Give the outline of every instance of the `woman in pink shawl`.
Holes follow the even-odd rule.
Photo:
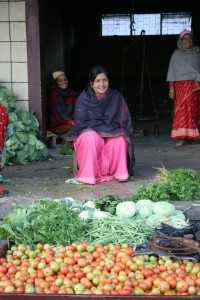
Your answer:
[[[75,126],[68,135],[67,141],[73,141],[78,168],[75,180],[82,183],[91,184],[108,181],[115,179],[121,182],[127,181],[129,176],[133,175],[134,162],[133,139],[133,132],[131,118],[126,104],[122,95],[116,90],[109,89],[109,81],[107,71],[101,66],[96,66],[91,71],[89,77],[89,87],[81,93],[77,101],[75,109]]]
[[[199,47],[195,47],[193,44],[193,40],[192,33],[186,30],[181,33],[178,41],[177,48],[172,55],[170,62],[167,76],[167,80],[169,83],[170,90],[169,93],[170,98],[174,100],[175,107],[173,124],[172,126],[171,137],[177,141],[175,146],[180,146],[191,140],[200,140],[200,135],[198,125],[200,114],[200,51]]]

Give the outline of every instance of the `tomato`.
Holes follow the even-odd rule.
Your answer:
[[[144,290],[140,288],[136,288],[133,290],[133,294],[136,295],[144,295]]]
[[[144,268],[142,271],[142,272],[146,278],[151,277],[152,277],[152,276],[154,273],[152,269],[148,268]]]
[[[154,287],[151,292],[152,295],[160,295],[161,293],[159,288]]]
[[[168,291],[170,290],[170,286],[166,281],[162,280],[159,285],[158,287],[160,290],[162,294],[163,292],[163,294]]]
[[[166,283],[167,281],[168,283],[172,289],[175,289],[176,287],[176,280],[173,276],[169,275],[171,276],[168,276],[164,279],[166,279]]]
[[[188,285],[184,280],[181,280],[177,281],[177,283],[176,288],[178,292],[183,293],[187,292],[188,290]]]
[[[57,278],[55,281],[55,285],[58,287],[62,286],[63,284],[63,279],[61,278]]]
[[[64,263],[71,266],[75,265],[75,263],[76,263],[74,258],[68,257],[67,257],[64,259]]]
[[[74,284],[79,283],[79,279],[78,279],[74,277],[73,276],[72,281]]]
[[[82,258],[78,259],[78,265],[81,267],[85,267],[87,264],[86,260]]]
[[[198,288],[200,288],[200,278],[197,278],[195,281],[195,283]]]
[[[129,295],[130,295],[132,294],[132,290],[130,289],[123,289],[119,294],[123,296],[124,294],[124,296]]]
[[[9,275],[16,274],[17,270],[16,266],[10,266],[8,270],[7,271]]]
[[[44,278],[45,277],[44,272],[43,270],[37,270],[37,277],[40,278]]]
[[[0,273],[5,274],[7,273],[7,267],[6,266],[0,265]]]
[[[75,273],[75,277],[78,279],[80,279],[86,276],[85,275],[83,272],[79,271]]]
[[[188,289],[188,294],[191,295],[196,295],[197,290],[195,286],[189,286]]]
[[[52,271],[56,273],[57,272],[60,270],[60,265],[57,263],[53,261],[53,262],[50,263],[50,267]]]
[[[48,277],[47,275],[45,279],[47,283],[53,283],[55,280],[55,276],[49,275]]]
[[[15,291],[15,290],[14,286],[10,285],[9,285],[5,287],[4,292],[7,293],[14,293]]]
[[[85,277],[83,278],[81,278],[80,283],[84,285],[84,287],[89,289],[90,288],[92,287],[92,284],[90,280],[89,280]]]
[[[50,290],[53,294],[57,294],[59,290],[59,287],[53,284],[50,288]]]
[[[68,269],[67,266],[63,265],[60,267],[60,273],[64,275],[66,275],[68,273]]]
[[[75,284],[74,286],[74,290],[75,294],[82,294],[84,292],[85,288],[83,284],[79,283],[80,284]]]
[[[25,288],[23,287],[17,287],[15,291],[17,291],[15,292],[21,294],[25,293]]]

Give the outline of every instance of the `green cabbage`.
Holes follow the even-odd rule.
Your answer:
[[[41,142],[38,138],[39,134],[39,123],[33,113],[16,109],[16,98],[14,94],[10,91],[5,88],[0,87],[0,104],[6,107],[9,114],[9,118],[10,122],[7,129],[7,133],[5,147],[2,159],[2,163],[7,165],[18,164],[25,164],[32,161],[45,159],[48,157],[48,153],[46,145]]]
[[[147,199],[142,199],[144,200],[139,200],[136,204],[137,211],[139,215],[143,218],[149,217],[149,216],[153,214],[153,207],[154,205],[152,201]]]
[[[153,209],[154,214],[156,214],[158,216],[163,217],[161,216],[168,217],[174,215],[175,211],[175,207],[171,203],[163,201],[162,201],[155,203]]]
[[[186,218],[183,212],[179,210],[175,210],[174,217],[176,217],[180,219],[181,220],[185,221],[186,219]]]
[[[150,227],[151,228],[158,228],[161,224],[162,223],[165,221],[165,217],[163,216],[161,216],[154,214],[150,216],[146,219],[146,225]]]
[[[134,216],[136,212],[136,206],[133,202],[129,201],[126,201],[119,203],[116,208],[116,215],[120,217],[124,217],[127,218],[127,217],[129,218]]]

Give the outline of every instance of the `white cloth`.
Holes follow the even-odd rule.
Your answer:
[[[200,48],[198,47],[193,47],[190,49],[184,49],[182,44],[182,40],[180,36],[177,44],[177,48],[172,55],[170,61],[167,76],[167,81],[170,82],[185,80],[192,80],[200,82]]]
[[[65,76],[65,72],[63,71],[56,71],[52,73],[53,79],[56,80],[58,80],[56,79],[60,76]]]

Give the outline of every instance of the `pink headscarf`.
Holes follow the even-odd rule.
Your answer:
[[[190,30],[186,30],[186,29],[180,33],[180,39],[181,39],[187,34],[192,35],[192,32]]]
[[[182,50],[184,50],[183,45],[183,41],[182,40],[184,36],[188,34],[192,36],[192,32],[190,30],[186,30],[186,29],[180,33],[177,43],[177,47]]]

